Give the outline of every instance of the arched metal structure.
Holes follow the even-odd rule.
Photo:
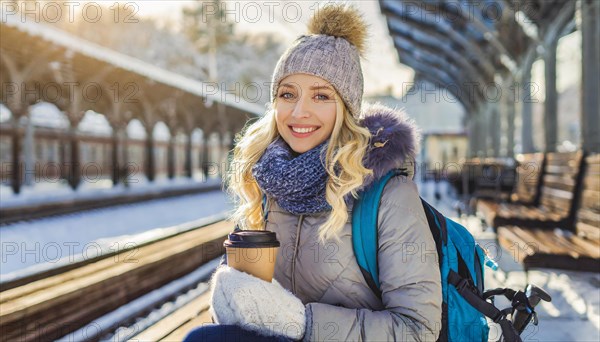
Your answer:
[[[488,131],[495,132],[484,125],[498,125],[500,112],[504,114],[510,122],[507,126],[514,129],[515,110],[520,109],[524,128],[523,133],[524,152],[529,152],[533,147],[531,140],[531,105],[525,102],[519,109],[513,104],[529,98],[530,67],[535,59],[543,57],[546,62],[546,77],[545,134],[547,151],[553,151],[557,144],[556,46],[559,39],[575,30],[575,15],[579,3],[584,34],[583,49],[583,68],[590,68],[584,72],[583,92],[584,96],[583,122],[598,123],[598,102],[593,100],[598,89],[596,80],[600,77],[598,70],[598,12],[599,2],[591,0],[576,1],[572,0],[379,0],[381,11],[387,19],[388,27],[401,62],[416,70],[416,75],[452,92],[465,108],[471,140],[471,155],[499,154],[499,136],[489,135],[490,143],[486,142]],[[521,99],[509,97],[497,103],[488,99],[489,86],[500,87],[507,95],[515,85],[523,88],[518,94],[523,94]],[[590,151],[598,151],[600,141],[582,124],[584,147]],[[503,150],[512,157],[514,140],[512,136],[507,139],[509,146]],[[489,114],[493,121],[477,118]],[[505,104],[509,107],[501,109]]]

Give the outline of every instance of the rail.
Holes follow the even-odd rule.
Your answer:
[[[80,328],[100,317],[125,305],[133,300],[192,272],[202,265],[224,254],[222,243],[233,227],[232,223],[225,221],[218,221],[201,226],[113,255],[105,255],[99,260],[73,268],[0,292],[0,341],[29,341],[54,340]]]

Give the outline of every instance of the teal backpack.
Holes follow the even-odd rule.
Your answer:
[[[442,329],[438,341],[488,341],[489,327],[485,315],[501,325],[504,341],[521,341],[520,337],[507,316],[514,308],[499,310],[491,303],[487,301],[490,297],[501,294],[512,300],[516,292],[509,289],[496,289],[484,293],[484,266],[486,259],[484,250],[476,243],[474,238],[465,227],[445,217],[425,201],[421,199],[430,229],[433,235],[436,245],[442,281],[443,306],[442,310]],[[392,177],[407,174],[402,170],[392,170],[360,194],[354,205],[352,216],[352,232],[353,246],[357,261],[367,282],[375,294],[381,297],[378,273],[377,256],[378,241],[377,222],[379,203],[384,187]]]

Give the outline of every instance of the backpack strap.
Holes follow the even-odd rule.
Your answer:
[[[383,190],[388,181],[394,176],[407,174],[398,168],[389,172],[380,179],[374,182],[370,187],[359,194],[359,198],[355,201],[352,214],[352,240],[354,252],[360,269],[367,283],[373,292],[381,299],[380,283],[379,281],[377,255],[378,245],[378,211]]]
[[[508,298],[512,300],[515,296],[516,291],[509,289],[497,289],[488,291],[483,294],[473,284],[471,279],[464,278],[454,271],[450,269],[448,276],[448,282],[454,286],[459,294],[472,306],[480,312],[491,319],[496,323],[500,325],[502,331],[502,335],[505,342],[521,342],[522,340],[519,334],[512,323],[506,316],[514,311],[512,306],[501,311],[485,299],[496,295],[503,294]]]

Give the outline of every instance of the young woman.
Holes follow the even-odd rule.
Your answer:
[[[351,212],[357,193],[394,168],[400,168],[414,159],[418,147],[418,134],[412,124],[400,112],[378,105],[361,107],[363,88],[360,54],[363,49],[367,29],[356,9],[336,4],[320,11],[309,22],[310,34],[302,36],[283,54],[274,71],[272,86],[272,108],[259,120],[247,128],[235,146],[233,163],[240,172],[229,175],[228,188],[239,199],[234,221],[243,229],[275,231],[280,242],[273,282],[269,283],[224,265],[218,268],[212,280],[212,314],[218,325],[200,328],[189,335],[188,340],[218,338],[246,340],[268,338],[287,340],[385,341],[436,340],[441,326],[441,284],[436,249],[415,185],[408,176],[396,176],[385,186],[378,215],[378,255],[380,295],[371,290],[356,261],[351,240]]]

